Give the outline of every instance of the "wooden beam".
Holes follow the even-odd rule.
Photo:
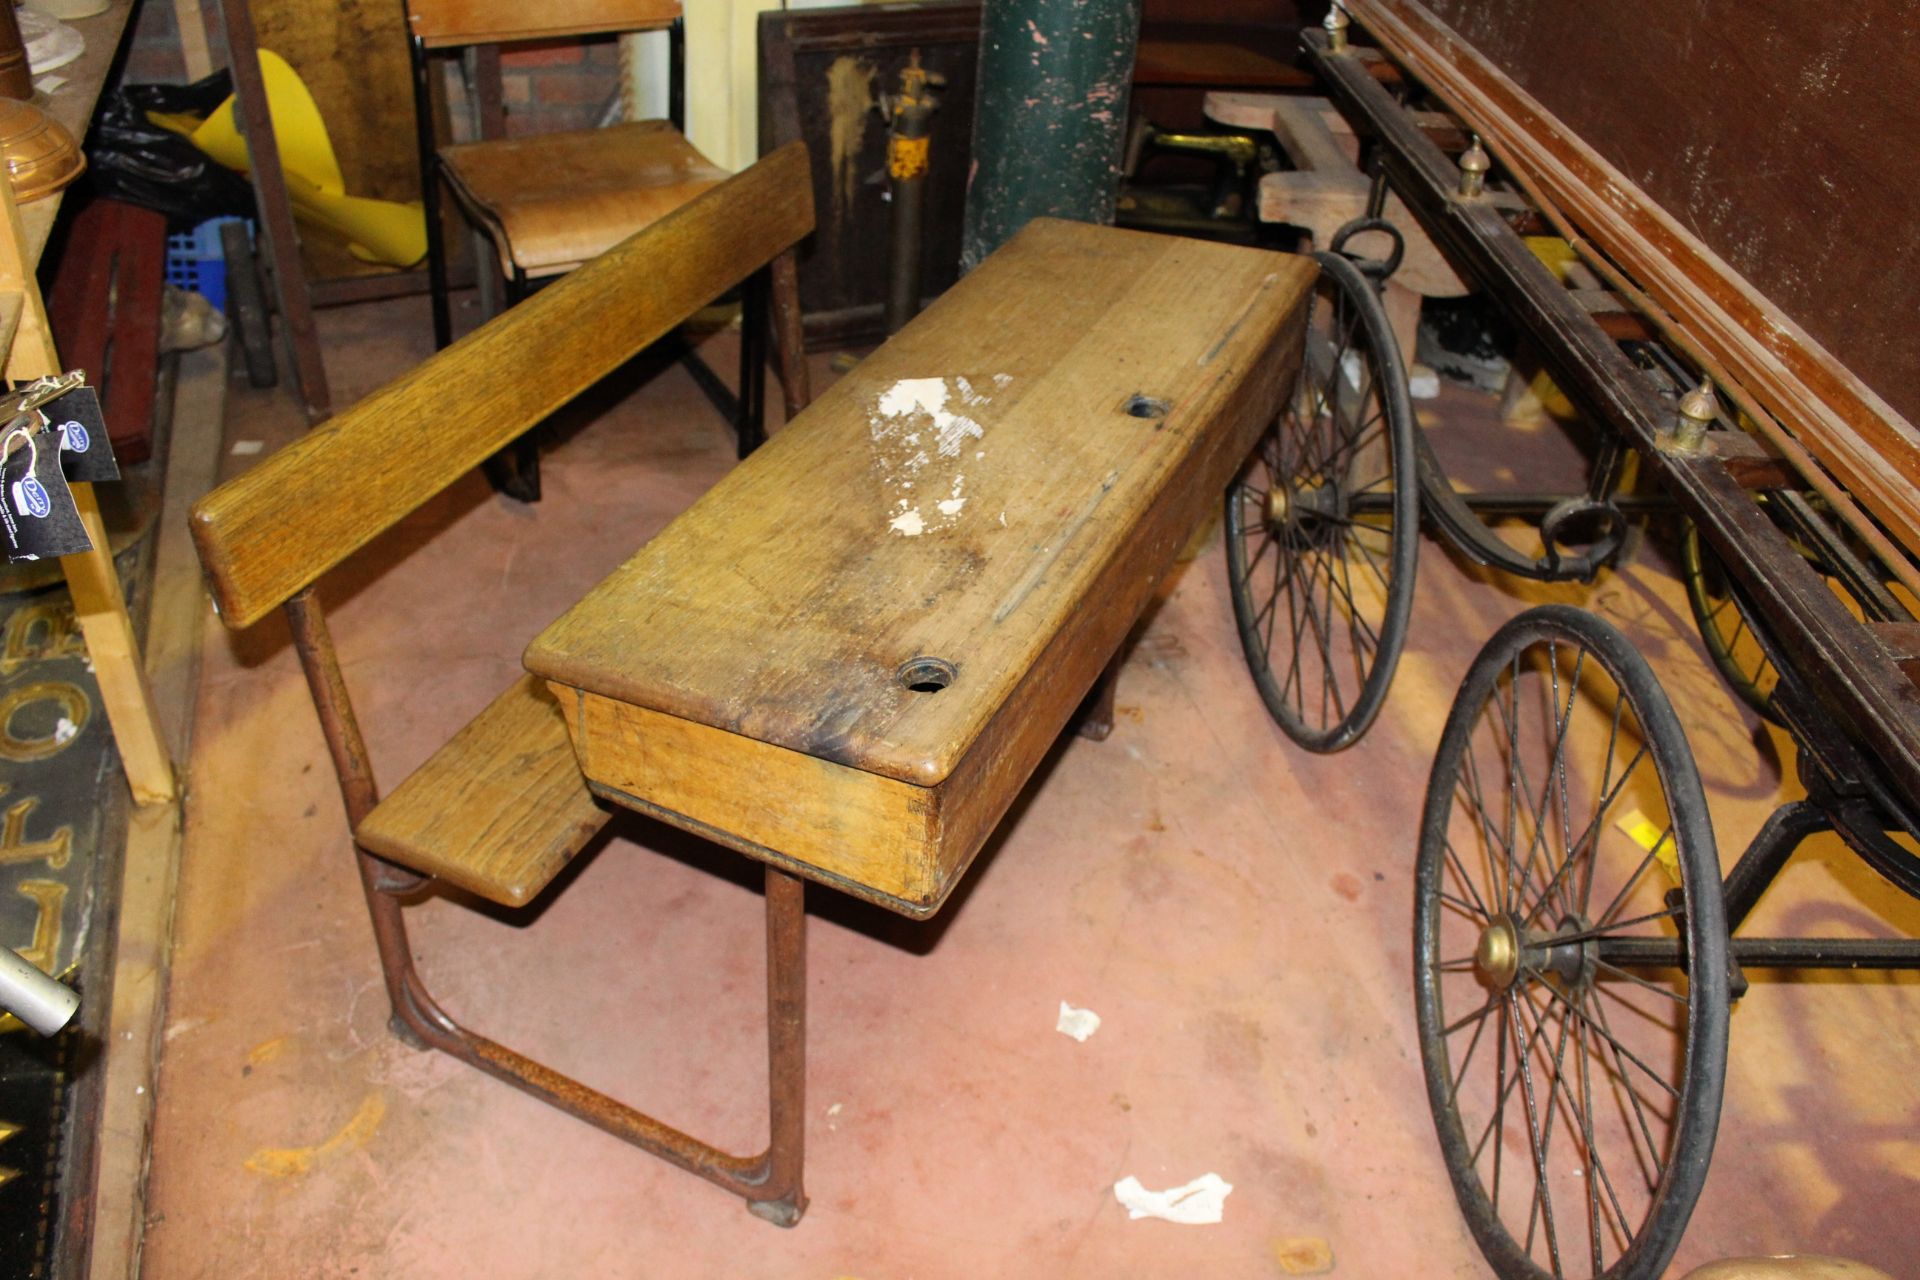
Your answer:
[[[246,142],[249,168],[255,188],[260,232],[283,337],[288,348],[300,394],[309,422],[317,424],[332,415],[331,402],[308,285],[301,259],[289,192],[271,122],[272,117],[259,64],[257,35],[247,0],[222,0],[234,86],[235,106]]]
[[[174,773],[159,728],[133,628],[91,484],[72,485],[74,501],[93,546],[89,550],[60,559],[132,793],[139,805],[170,801],[176,793]],[[4,374],[16,381],[63,373],[37,281],[23,257],[24,229],[9,184],[0,181],[0,295],[13,294],[21,299],[15,335],[5,357]]]

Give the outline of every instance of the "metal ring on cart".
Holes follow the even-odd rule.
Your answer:
[[[1403,260],[1405,252],[1405,237],[1398,227],[1386,218],[1374,216],[1362,216],[1349,221],[1336,230],[1328,244],[1328,251],[1346,257],[1379,287],[1394,274]],[[1345,247],[1350,238],[1365,233],[1383,233],[1392,240],[1392,250],[1384,260],[1347,253]]]

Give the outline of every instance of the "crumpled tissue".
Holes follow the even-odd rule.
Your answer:
[[[1129,1176],[1116,1183],[1113,1189],[1117,1200],[1127,1208],[1130,1220],[1152,1217],[1184,1225],[1205,1225],[1221,1223],[1225,1198],[1233,1189],[1232,1185],[1211,1171],[1189,1183],[1163,1191],[1147,1191],[1135,1176]]]
[[[1062,1000],[1055,1029],[1083,1043],[1101,1026],[1101,1017],[1090,1009],[1077,1008]]]

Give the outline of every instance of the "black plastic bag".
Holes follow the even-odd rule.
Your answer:
[[[254,215],[254,191],[247,178],[219,164],[182,135],[149,122],[147,111],[211,115],[232,93],[230,73],[224,70],[190,85],[125,84],[107,97],[88,135],[85,149],[89,164],[89,185],[95,194],[163,212],[175,231],[185,231],[213,217]]]

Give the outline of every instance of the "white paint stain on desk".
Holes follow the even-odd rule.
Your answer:
[[[963,451],[984,440],[985,428],[970,412],[991,403],[992,396],[964,376],[900,379],[878,395],[868,416],[874,461],[892,503],[886,512],[889,532],[910,537],[951,528],[960,519],[967,502],[965,473],[959,469]],[[1013,379],[1005,373],[991,376],[994,392],[1006,387]],[[974,460],[985,459],[985,449],[973,448]]]

